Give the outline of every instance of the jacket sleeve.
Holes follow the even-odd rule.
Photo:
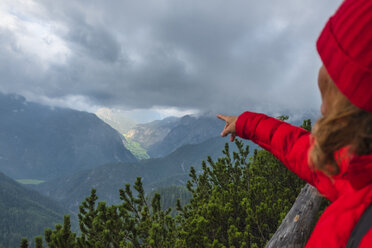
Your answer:
[[[245,112],[238,117],[236,124],[236,133],[239,137],[252,140],[254,142],[270,152],[277,158],[287,167],[301,178],[317,188],[319,192],[333,202],[337,197],[337,193],[332,190],[331,184],[332,184],[331,180],[321,172],[316,172],[309,167],[308,160],[308,153],[310,146],[310,132],[303,129],[263,114],[249,112]]]

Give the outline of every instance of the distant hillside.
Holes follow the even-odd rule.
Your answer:
[[[222,129],[223,129],[224,123],[215,117],[195,117],[187,115],[181,118],[172,117],[159,121],[155,121],[150,123],[137,125],[126,134],[126,138],[134,141],[141,145],[147,152],[150,157],[155,158],[163,157],[169,154],[185,144],[199,144],[213,137],[218,136]]]
[[[35,235],[44,235],[44,228],[49,227],[53,227],[57,223],[62,223],[64,214],[67,214],[67,210],[62,209],[57,203],[39,194],[38,192],[25,188],[18,183],[6,176],[0,172],[0,247],[10,248],[19,247],[20,241],[22,237],[27,237],[32,240]]]
[[[179,119],[177,126],[173,127],[171,131],[166,135],[162,141],[152,145],[148,147],[148,153],[150,157],[162,157],[169,154],[177,149],[183,145],[188,144],[198,144],[203,142],[211,138],[219,135],[224,126],[223,122],[215,117],[194,117],[187,115]]]
[[[140,144],[143,148],[147,150],[151,146],[155,145],[163,140],[169,133],[175,127],[179,124],[179,118],[175,117],[169,117],[162,120],[158,120],[148,123],[143,124],[139,124],[129,130],[126,134],[126,138],[130,139]]]
[[[201,161],[206,160],[208,155],[214,158],[221,157],[225,142],[228,140],[220,137],[216,137],[199,144],[182,146],[174,152],[163,158],[144,160],[134,163],[121,163],[109,164],[93,169],[80,172],[71,176],[33,186],[38,190],[44,194],[53,198],[72,211],[77,212],[79,203],[89,195],[91,188],[96,188],[98,196],[109,204],[113,204],[119,201],[118,189],[123,188],[126,183],[134,183],[136,177],[142,177],[145,190],[149,192],[159,187],[166,187],[170,185],[185,185],[189,177],[188,175],[191,164],[198,170],[201,170]],[[255,146],[247,140],[247,143],[252,144],[252,150]],[[234,143],[230,147],[235,148]]]
[[[16,95],[5,95],[0,93],[0,170],[15,179],[36,179],[47,180],[54,177],[68,175],[85,169],[89,169],[108,162],[136,161],[135,157],[124,147],[120,134],[93,114],[69,109],[53,108],[26,101],[23,97]]]

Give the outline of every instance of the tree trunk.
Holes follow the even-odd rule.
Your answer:
[[[311,233],[314,226],[319,209],[322,198],[317,189],[307,183],[302,189],[295,202],[290,210],[273,236],[267,244],[266,248],[286,247],[295,248],[304,247]]]

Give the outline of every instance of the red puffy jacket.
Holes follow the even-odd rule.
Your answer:
[[[310,169],[308,162],[308,153],[310,145],[310,133],[303,129],[289,124],[262,114],[246,112],[238,117],[236,124],[236,134],[240,137],[251,140],[272,153],[292,171],[298,175],[298,176],[317,188],[319,192],[332,202],[322,215],[316,225],[307,243],[306,247],[345,247],[352,231],[365,209],[372,203],[372,154],[361,156],[355,156],[351,158],[345,158],[339,165],[341,172],[331,179],[321,172]],[[367,234],[363,237],[359,247],[365,248],[372,247],[372,227]],[[341,156],[346,153],[344,148],[338,152]]]

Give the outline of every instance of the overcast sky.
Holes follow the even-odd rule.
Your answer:
[[[236,113],[246,110],[253,110],[266,112],[299,111],[319,108],[320,98],[317,87],[317,72],[321,63],[315,48],[316,39],[328,18],[335,11],[341,0],[163,0],[113,0],[109,1],[87,0],[0,0],[0,92],[23,94],[27,99],[59,106],[65,106],[93,112],[102,107],[117,109],[141,116],[146,114],[150,119],[162,115],[177,115],[207,111],[211,112]]]

